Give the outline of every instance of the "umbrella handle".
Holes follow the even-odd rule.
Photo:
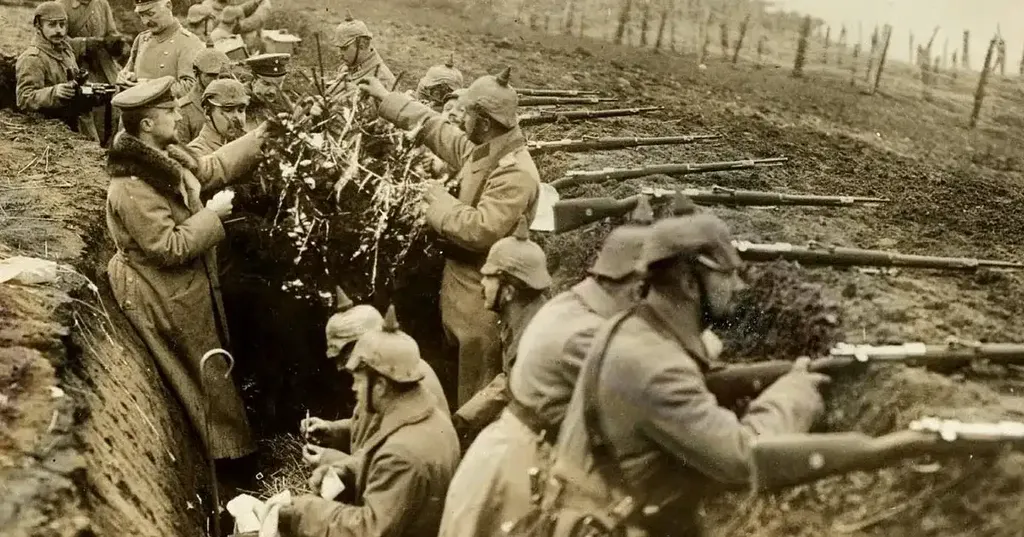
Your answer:
[[[224,375],[224,378],[229,378],[233,369],[235,361],[232,355],[227,351],[218,347],[217,349],[213,349],[204,354],[200,363],[200,374],[203,375],[208,360],[213,357],[220,354],[224,355],[226,360],[228,363],[228,367],[227,371]]]

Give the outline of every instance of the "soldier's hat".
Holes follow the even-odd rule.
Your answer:
[[[191,24],[196,24],[213,16],[213,11],[209,6],[204,3],[192,5],[187,12],[186,21]]]
[[[369,331],[359,338],[345,366],[350,371],[354,372],[364,366],[397,383],[407,383],[418,382],[424,378],[424,372],[420,365],[421,358],[419,348],[414,339],[400,329],[396,318],[394,305],[388,307],[381,330]]]
[[[202,73],[213,75],[218,75],[223,73],[232,62],[230,58],[223,52],[214,48],[206,48],[199,51],[194,58],[192,65]]]
[[[47,1],[39,4],[35,9],[33,13],[33,21],[40,20],[65,20],[68,18],[64,7],[59,3],[55,1]]]
[[[742,267],[742,261],[731,241],[731,234],[726,224],[716,216],[706,213],[699,213],[690,215],[663,219],[652,225],[644,243],[637,268],[639,272],[644,273],[654,264],[660,261],[678,258],[688,258],[714,270],[729,271]]]
[[[551,286],[552,279],[547,269],[547,263],[545,254],[542,248],[530,239],[526,218],[520,217],[513,235],[499,240],[490,248],[484,264],[480,269],[480,273],[485,276],[496,276],[500,274],[506,274],[514,277],[527,286],[535,290],[544,290]]]
[[[640,258],[644,243],[649,233],[649,227],[640,225],[623,225],[612,230],[603,243],[595,261],[588,271],[590,275],[603,277],[612,280],[620,280],[637,272],[637,264]]]
[[[242,8],[238,6],[228,6],[221,11],[220,18],[220,22],[229,24],[245,18],[245,14]]]
[[[353,18],[350,12],[346,12],[346,19],[336,27],[335,34],[336,42],[339,47],[346,47],[359,37],[374,38],[368,27],[364,22]]]
[[[170,0],[134,0],[134,10],[137,14],[138,12],[169,1]]]
[[[248,105],[251,100],[242,83],[234,79],[227,78],[212,81],[205,89],[203,93],[202,100],[204,104],[208,102],[216,106],[222,107]]]
[[[284,76],[287,72],[287,65],[290,55],[285,53],[275,53],[273,54],[263,54],[250,57],[244,61],[251,69],[255,75],[263,77],[277,77]]]
[[[510,129],[518,124],[517,112],[518,100],[517,92],[509,85],[510,68],[506,67],[499,75],[485,75],[475,80],[469,87],[461,99],[467,109],[475,107],[480,109],[497,122]]]
[[[122,110],[127,110],[149,108],[176,108],[176,100],[171,92],[171,88],[176,78],[169,76],[159,78],[147,80],[121,92],[114,96],[111,101],[112,105]]]

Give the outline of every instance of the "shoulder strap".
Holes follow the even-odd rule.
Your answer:
[[[635,314],[636,306],[620,314],[613,321],[612,326],[604,339],[595,343],[600,345],[585,364],[584,371],[581,372],[582,392],[584,404],[583,415],[585,428],[596,467],[608,484],[632,497],[636,506],[643,506],[644,499],[627,481],[611,444],[600,425],[597,391],[600,373],[610,343],[624,322]]]

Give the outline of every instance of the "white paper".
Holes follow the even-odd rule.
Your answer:
[[[328,500],[333,500],[346,489],[335,468],[331,467],[327,471],[321,483],[320,494],[321,498]]]

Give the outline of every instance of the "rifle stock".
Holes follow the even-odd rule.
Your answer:
[[[658,174],[671,176],[695,174],[722,171],[733,171],[751,169],[764,166],[780,166],[789,160],[785,157],[699,163],[680,163],[655,165],[638,168],[624,169],[607,169],[595,171],[568,171],[566,176],[551,183],[556,189],[583,184],[599,183],[611,180],[619,180],[636,178]]]
[[[973,271],[982,267],[996,269],[1016,270],[1024,268],[1024,264],[1012,262],[967,258],[959,258],[905,254],[883,251],[811,244],[804,247],[787,243],[759,244],[742,241],[733,241],[742,259],[755,262],[767,262],[779,260],[795,261],[807,265],[897,267]]]
[[[575,110],[560,112],[538,112],[519,116],[518,121],[521,126],[527,126],[554,123],[560,121],[577,121],[602,118],[610,118],[637,115],[662,110],[661,106],[644,107],[617,109],[593,110]]]
[[[568,231],[608,217],[628,215],[638,204],[640,196],[638,195],[619,200],[612,198],[588,198],[561,200],[554,205],[554,231],[558,233]]]
[[[922,456],[941,457],[991,455],[1009,448],[1020,449],[1024,446],[1024,424],[1012,422],[988,423],[969,423],[933,418],[925,418],[912,423],[909,429],[874,438],[860,433],[793,434],[759,437],[752,446],[751,459],[751,474],[752,488],[756,491],[769,491],[807,483],[829,476],[851,472],[877,470],[900,460]]]
[[[714,140],[722,137],[719,135],[680,135],[676,136],[652,137],[618,137],[570,139],[542,142],[528,142],[527,146],[531,154],[543,154],[557,152],[577,152],[601,150],[612,150],[644,146],[665,145],[684,145],[706,140]]]

